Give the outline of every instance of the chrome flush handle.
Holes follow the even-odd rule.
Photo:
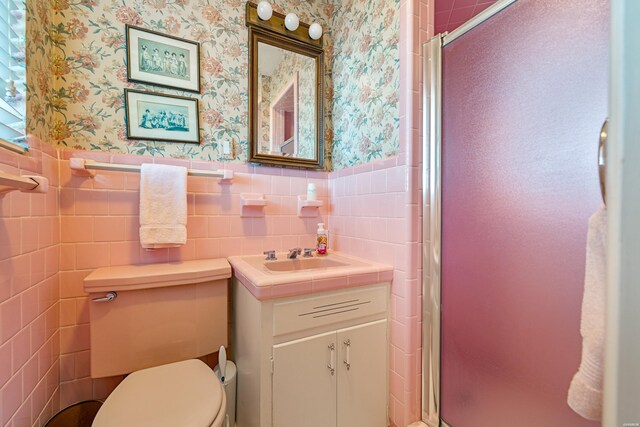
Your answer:
[[[117,293],[114,291],[109,291],[105,296],[106,297],[99,298],[95,298],[91,300],[94,302],[109,302],[115,300],[117,297]]]

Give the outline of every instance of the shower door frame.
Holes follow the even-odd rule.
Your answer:
[[[442,229],[441,212],[442,191],[441,184],[442,102],[442,51],[445,46],[500,12],[519,0],[498,0],[498,1],[450,33],[439,34],[423,44],[423,126],[422,213],[423,217],[422,256],[422,320],[422,420],[430,427],[449,427],[441,418],[440,404],[441,334],[441,233]]]

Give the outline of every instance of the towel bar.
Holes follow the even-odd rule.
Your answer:
[[[71,169],[78,174],[83,174],[87,176],[95,176],[95,170],[111,171],[130,172],[139,173],[141,168],[140,165],[135,165],[104,163],[98,162],[90,159],[76,158],[70,158],[69,164]],[[222,170],[214,171],[194,169],[188,169],[188,175],[192,176],[211,177],[215,177],[219,178],[223,181],[228,182],[233,179],[233,171],[229,170]]]

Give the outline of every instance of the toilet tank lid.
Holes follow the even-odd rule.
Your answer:
[[[231,278],[231,267],[225,258],[215,259],[198,260],[142,265],[131,265],[99,268],[90,273],[84,280],[84,288],[87,293],[98,292],[135,290],[192,284]]]

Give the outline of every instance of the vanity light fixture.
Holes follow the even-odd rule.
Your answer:
[[[271,4],[267,1],[263,0],[258,3],[257,8],[257,13],[260,19],[266,21],[267,21],[272,17],[273,11]]]
[[[294,13],[290,13],[286,15],[285,20],[285,27],[290,31],[295,31],[299,26],[299,20],[298,16]]]
[[[314,40],[319,40],[323,33],[323,29],[321,25],[317,23],[312,23],[310,27],[309,28],[309,36]]]
[[[273,15],[273,6],[266,0],[262,0],[257,5],[257,14],[261,21],[268,21]],[[292,31],[296,31],[299,27],[300,22],[298,16],[294,13],[290,13],[285,16],[284,23],[287,30]],[[323,33],[323,29],[321,25],[317,23],[312,23],[308,30],[309,36],[312,40],[317,40],[321,38]]]

